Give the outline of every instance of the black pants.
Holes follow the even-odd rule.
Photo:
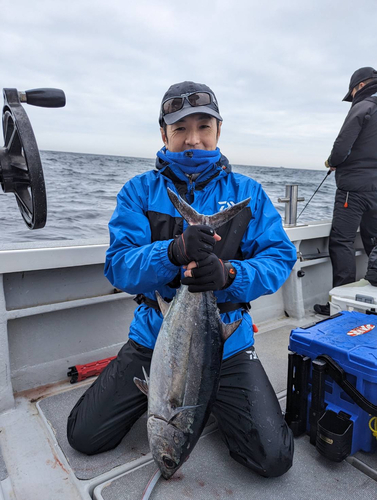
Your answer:
[[[284,419],[274,391],[254,349],[250,348],[223,361],[221,372],[220,386],[213,412],[217,419],[220,432],[233,458],[240,463],[266,477],[280,476],[292,466],[293,452],[293,436]],[[120,351],[117,357],[105,369],[79,400],[69,415],[67,430],[68,440],[72,447],[88,455],[104,452],[117,446],[135,422],[147,409],[147,397],[134,385],[133,376],[143,379],[142,366],[148,374],[153,351],[129,340]]]
[[[349,207],[344,207],[346,200],[347,192],[337,189],[334,207],[332,227],[330,235],[329,246],[329,251],[333,269],[333,286],[335,287],[356,281],[356,268],[354,244],[356,237],[358,227],[360,226],[360,232],[364,248],[368,257],[373,247],[373,238],[377,238],[377,191],[361,193],[357,192],[349,192],[347,203]]]

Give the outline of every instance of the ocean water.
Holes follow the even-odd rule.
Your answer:
[[[46,186],[48,210],[46,226],[42,229],[30,231],[21,218],[14,195],[10,193],[4,194],[0,188],[0,244],[12,245],[12,244],[42,241],[89,240],[100,238],[106,240],[108,236],[107,224],[116,205],[116,195],[126,181],[138,174],[154,168],[155,159],[84,154],[48,151],[42,151],[41,156]],[[233,165],[233,170],[251,177],[260,182],[280,214],[284,217],[284,204],[277,202],[278,198],[285,196],[285,184],[298,184],[298,194],[306,199],[298,204],[298,215],[326,175],[326,170],[308,170],[261,166]],[[303,223],[313,220],[326,219],[331,218],[335,193],[335,178],[333,174],[328,177],[301,216],[298,222]]]

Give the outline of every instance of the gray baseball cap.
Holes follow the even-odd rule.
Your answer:
[[[222,122],[223,120],[219,113],[219,109],[216,97],[213,91],[206,85],[189,81],[185,81],[180,83],[175,84],[170,87],[163,97],[160,110],[159,123],[161,127],[164,121],[167,125],[171,125],[186,116],[196,113],[204,113],[214,117]]]
[[[353,89],[360,83],[368,79],[373,78],[377,78],[377,71],[372,67],[362,67],[354,72],[350,79],[349,90],[343,100],[344,101],[352,102],[353,99],[351,94]]]

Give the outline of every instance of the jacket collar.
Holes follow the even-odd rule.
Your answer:
[[[205,171],[196,176],[194,173],[196,185],[203,183],[208,183],[212,178],[225,175],[231,172],[232,168],[227,158],[222,153],[220,159],[220,160]],[[190,183],[190,176],[186,174],[178,167],[171,162],[164,160],[157,156],[155,165],[157,170],[167,177],[173,180],[173,182],[178,181],[188,184]]]
[[[351,106],[352,107],[356,104],[366,99],[371,96],[377,92],[377,83],[376,81],[372,81],[356,93]]]

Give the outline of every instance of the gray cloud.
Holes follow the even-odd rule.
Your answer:
[[[322,168],[350,105],[340,102],[346,92],[351,73],[360,66],[375,66],[376,29],[374,25],[377,12],[376,0],[360,0],[357,5],[349,0],[286,1],[274,0],[263,2],[252,0],[217,1],[195,0],[184,4],[170,0],[108,1],[67,0],[41,1],[16,0],[2,7],[0,38],[1,86],[22,89],[48,86],[62,88],[67,94],[67,107],[57,110],[26,107],[41,149],[152,157],[161,145],[157,121],[161,97],[170,84],[187,79],[206,83],[216,92],[224,122],[220,147],[233,163],[310,168]]]

